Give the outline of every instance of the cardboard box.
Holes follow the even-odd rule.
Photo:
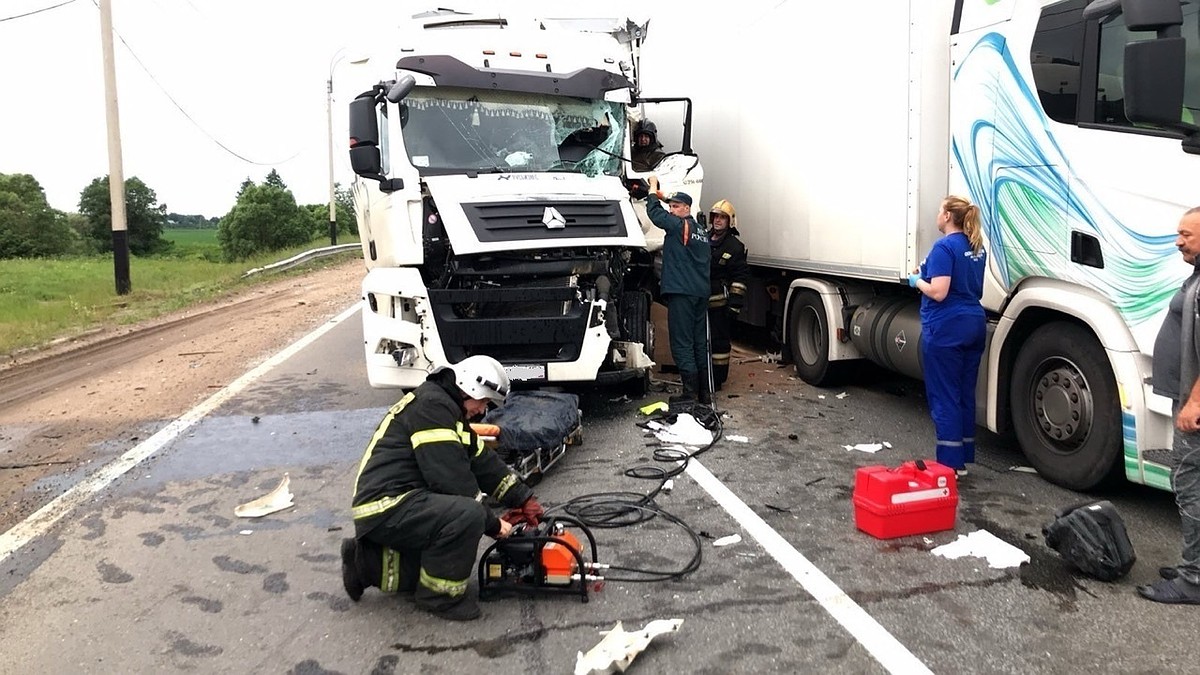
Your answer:
[[[954,529],[958,497],[955,470],[934,461],[917,460],[903,463],[900,467],[872,466],[861,467],[856,470],[853,498],[856,527],[877,538],[887,539]]]

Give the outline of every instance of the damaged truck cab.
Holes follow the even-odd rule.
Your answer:
[[[442,11],[413,22],[388,59],[396,58],[394,77],[361,94],[350,105],[351,162],[357,177],[353,192],[368,273],[363,283],[363,325],[368,376],[372,386],[412,388],[422,383],[431,368],[482,353],[499,359],[514,380],[537,382],[645,381],[651,362],[650,292],[654,271],[645,251],[646,240],[627,188],[630,116],[637,92],[630,45],[640,44],[642,30],[630,23],[611,33],[568,30],[542,22],[519,28],[500,18],[482,18]]]

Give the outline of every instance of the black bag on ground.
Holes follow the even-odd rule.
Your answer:
[[[1057,552],[1069,563],[1087,575],[1103,581],[1114,581],[1126,575],[1135,563],[1136,555],[1122,519],[1110,501],[1085,502],[1056,511],[1055,519],[1042,528],[1046,544]]]

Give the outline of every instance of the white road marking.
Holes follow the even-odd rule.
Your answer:
[[[827,576],[775,531],[699,462],[693,458],[688,461],[686,472],[760,544],[840,624],[890,673],[933,673],[930,669],[856,603]]]
[[[32,540],[43,535],[67,514],[118,478],[167,445],[222,404],[239,393],[271,370],[287,360],[348,318],[359,311],[361,303],[356,303],[343,312],[246,373],[150,437],[73,487],[0,536],[0,563],[4,562],[17,551]]]

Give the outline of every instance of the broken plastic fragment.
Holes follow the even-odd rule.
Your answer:
[[[1037,470],[1033,467],[1020,465],[1015,465],[1009,467],[1008,471],[1013,472],[1018,472],[1036,474]]]
[[[677,416],[676,422],[662,429],[657,429],[655,434],[661,442],[671,444],[679,444],[689,446],[702,446],[707,445],[713,441],[713,434],[701,425],[691,414],[684,413]],[[647,423],[647,427],[653,427],[655,422]]]
[[[1019,566],[1030,561],[1030,557],[1021,549],[998,538],[986,530],[978,530],[966,535],[959,535],[955,541],[932,549],[932,553],[951,559],[955,559],[966,556],[985,558],[990,567],[997,569]]]
[[[677,632],[684,619],[660,620],[649,621],[641,631],[628,632],[623,629],[621,622],[617,622],[614,628],[604,633],[604,638],[594,647],[586,653],[578,652],[574,675],[607,675],[618,672],[625,672],[636,656],[642,652],[654,638],[664,634]]]
[[[726,435],[725,440],[736,442],[744,443],[748,443],[749,440],[748,437],[740,435]]]
[[[837,393],[836,398],[840,399],[844,399],[848,396],[848,392],[842,392],[838,394]]]
[[[639,408],[639,412],[644,415],[649,415],[657,411],[669,411],[669,405],[663,401],[658,401]]]
[[[252,518],[264,516],[293,506],[293,494],[289,491],[290,479],[288,473],[285,473],[278,486],[269,493],[259,498],[241,505],[235,508],[235,515],[239,517]]]
[[[741,542],[741,538],[740,535],[735,533],[718,539],[713,542],[713,546],[725,546],[735,544]]]
[[[842,446],[847,450],[858,450],[863,452],[872,453],[879,452],[885,445],[881,443],[860,443],[852,446],[848,445]]]

